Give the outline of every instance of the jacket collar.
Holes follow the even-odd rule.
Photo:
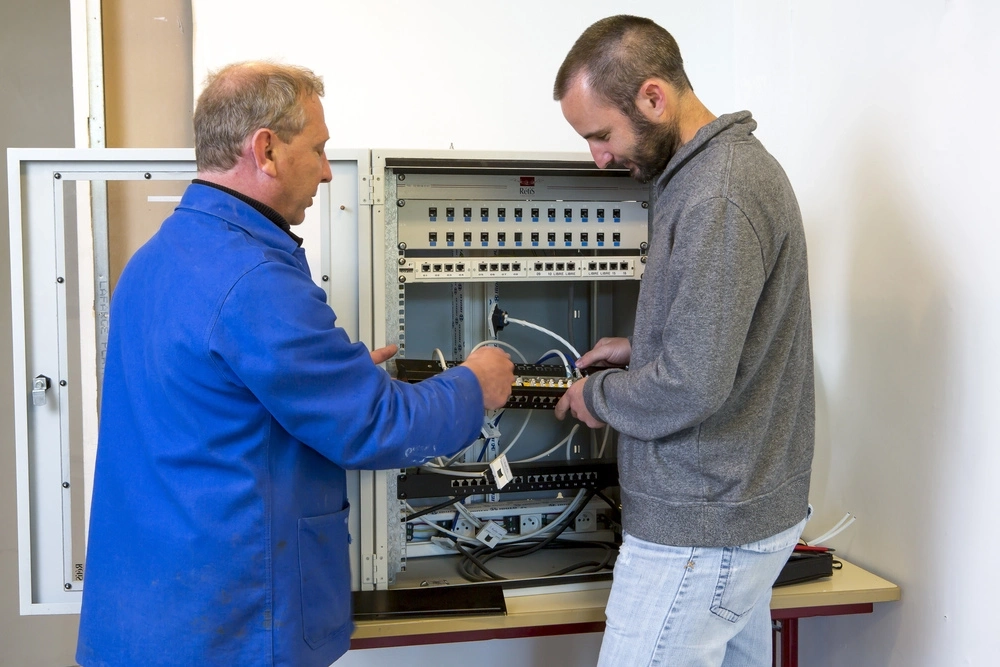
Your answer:
[[[269,246],[286,251],[291,254],[300,249],[301,240],[284,230],[268,217],[241,198],[214,186],[192,183],[185,191],[178,208],[193,210],[217,217],[240,228],[253,238]]]

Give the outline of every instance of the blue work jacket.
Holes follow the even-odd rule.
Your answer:
[[[345,469],[390,469],[454,453],[477,437],[482,421],[482,392],[472,372],[458,367],[416,386],[397,382],[372,362],[368,350],[338,328],[323,291],[312,282],[303,251],[287,233],[244,201],[210,186],[191,184],[174,213],[128,263],[113,293],[77,659],[84,667],[157,665],[326,667],[348,649],[351,630],[349,537]]]

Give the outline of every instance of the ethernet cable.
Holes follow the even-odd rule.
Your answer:
[[[568,435],[549,449],[542,453],[532,457],[515,461],[512,463],[527,463],[535,461],[545,457],[561,448],[565,443],[567,446],[567,450],[572,442],[573,438],[580,427],[579,423],[573,426],[573,427]],[[569,457],[567,454],[567,460]]]
[[[539,363],[552,356],[558,356],[562,361],[566,370],[567,378],[571,378],[573,375],[573,367],[563,352],[557,349],[551,349],[544,353],[542,357],[535,363]]]

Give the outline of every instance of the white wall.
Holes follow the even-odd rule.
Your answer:
[[[269,56],[309,65],[325,76],[330,89],[325,102],[334,145],[513,150],[585,150],[551,100],[551,82],[560,60],[583,28],[610,11],[650,16],[676,35],[698,94],[716,114],[749,107],[760,124],[758,135],[785,166],[800,198],[810,249],[817,371],[817,445],[811,499],[818,512],[806,535],[819,535],[848,510],[859,516],[856,524],[832,542],[842,555],[902,585],[903,602],[878,606],[873,616],[805,620],[800,627],[803,665],[994,665],[992,595],[999,581],[988,558],[997,541],[991,501],[1000,448],[991,409],[999,400],[997,216],[991,205],[1000,172],[993,161],[1000,147],[992,122],[1000,84],[1000,41],[995,36],[1000,10],[992,0],[816,0],[761,0],[634,2],[435,3],[377,2],[362,8],[349,3],[286,0],[284,13],[269,19],[294,39],[245,40],[265,2],[242,2],[240,15],[196,1],[195,82],[209,69],[233,60]],[[468,656],[485,665],[504,663],[470,644]],[[560,656],[555,640],[532,640],[542,654]],[[413,654],[416,664],[436,664],[431,650]]]
[[[672,31],[680,42],[696,91],[715,113],[750,107],[760,123],[759,135],[783,163],[799,195],[810,245],[817,369],[818,425],[812,499],[818,513],[806,535],[819,533],[849,509],[859,521],[833,543],[844,556],[902,585],[903,602],[879,606],[873,616],[802,621],[802,664],[925,666],[994,664],[991,598],[999,583],[988,558],[997,541],[991,503],[999,442],[990,407],[998,403],[998,321],[997,216],[990,206],[998,170],[991,159],[1000,152],[991,114],[998,106],[999,42],[992,34],[1000,15],[992,0],[779,1],[767,0],[624,2],[474,3],[348,2],[284,0],[281,13],[261,0],[213,4],[194,1],[196,82],[211,68],[236,59],[270,56],[311,66],[328,80],[326,106],[333,146],[532,150],[584,150],[551,101],[551,81],[562,57],[583,28],[610,11],[648,15]],[[347,665],[395,664],[402,655],[414,665],[594,664],[599,635],[351,652],[342,662]],[[9,618],[13,554],[8,521],[3,524],[2,664],[51,664],[75,635],[72,621],[36,629],[45,621]],[[9,662],[10,647],[28,641],[38,645],[30,659]],[[19,24],[4,21],[3,44],[27,34]],[[13,517],[12,488],[4,481],[1,516]],[[33,99],[40,93],[29,85],[23,93]]]

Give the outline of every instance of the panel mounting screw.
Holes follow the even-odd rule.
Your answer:
[[[641,205],[643,209],[648,209],[649,206],[648,202],[644,201],[641,204]]]
[[[71,590],[72,588],[72,584],[68,583],[64,584],[64,589],[67,590]]]
[[[56,282],[60,284],[64,283],[64,278],[62,277],[57,277]]]
[[[648,248],[648,244],[647,242],[644,242],[640,243],[640,249],[642,252],[646,252]]]
[[[322,277],[322,281],[326,282],[329,281],[329,276],[327,275],[323,275]]]
[[[396,203],[397,203],[397,207],[404,207],[406,203],[405,200],[406,199],[398,199]]]
[[[398,277],[398,281],[401,283],[405,283],[406,281],[406,277],[405,275],[401,275]]]
[[[151,173],[146,172],[145,174],[144,172],[144,178],[147,180],[151,179]]]
[[[647,256],[643,255],[640,259],[641,263],[645,264],[646,262],[647,264]]]
[[[60,380],[59,384],[64,387],[67,386],[67,381],[65,380]]]
[[[399,251],[404,251],[408,248],[405,242],[400,242],[397,247]]]
[[[404,257],[400,257],[398,260],[398,264],[402,266],[406,264],[406,258]]]
[[[397,179],[400,181],[405,181],[406,176],[405,175],[404,173],[400,173],[399,175],[398,173]]]
[[[61,179],[61,173],[58,173],[58,172],[54,174],[54,178],[58,180]]]
[[[62,484],[62,488],[69,488],[70,486],[71,485],[67,482],[63,482]]]

